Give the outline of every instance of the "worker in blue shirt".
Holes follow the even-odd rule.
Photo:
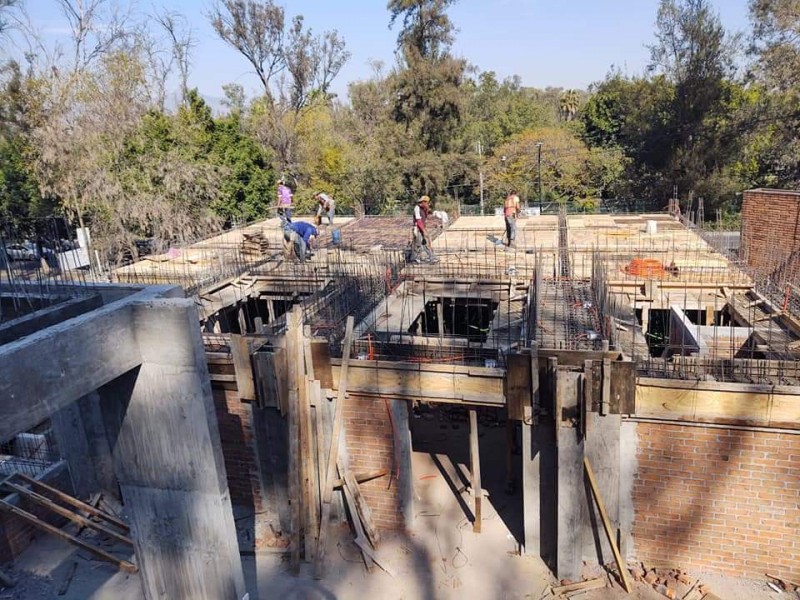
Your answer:
[[[295,253],[300,262],[304,262],[309,249],[313,249],[313,243],[319,234],[317,228],[309,223],[298,221],[294,221],[287,224],[284,230],[284,238],[285,242],[292,244]]]

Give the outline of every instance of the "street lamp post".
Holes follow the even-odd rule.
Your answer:
[[[540,142],[536,144],[538,155],[537,161],[538,165],[538,181],[537,185],[538,187],[538,191],[539,209],[541,214],[543,201],[542,194],[541,169],[541,155],[542,143]]]

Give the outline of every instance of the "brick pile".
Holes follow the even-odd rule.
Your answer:
[[[762,578],[765,572],[776,572],[795,580],[800,578],[800,435],[793,434],[678,425],[639,423],[637,427],[638,442],[638,472],[634,482],[634,545],[636,557],[646,564],[670,562],[687,568],[706,569],[733,575]]]

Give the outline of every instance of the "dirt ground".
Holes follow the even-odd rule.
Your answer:
[[[479,427],[482,454],[482,476],[485,492],[481,534],[474,534],[471,521],[472,499],[468,490],[459,491],[465,482],[458,469],[465,473],[468,464],[467,427],[457,414],[451,419],[435,414],[417,414],[412,425],[414,449],[413,462],[415,501],[415,526],[408,535],[385,536],[379,555],[392,574],[375,567],[369,574],[346,527],[334,533],[329,547],[326,577],[320,582],[311,577],[311,565],[303,564],[299,578],[294,576],[284,555],[266,553],[242,557],[250,599],[280,598],[284,600],[376,600],[524,599],[539,600],[552,597],[549,586],[558,584],[540,558],[520,555],[518,542],[521,525],[521,500],[518,492],[506,494],[506,428],[485,414]],[[0,590],[0,600],[139,600],[143,598],[138,575],[127,575],[56,538],[41,536],[14,564],[3,568],[19,582],[14,588]],[[763,583],[689,571],[689,577],[700,578],[722,600],[759,600],[779,597]],[[604,600],[608,599],[663,600],[664,596],[643,583],[637,583],[633,594],[627,596],[618,584],[580,595],[580,600]],[[65,595],[57,595],[74,561],[78,565]],[[587,569],[585,576],[603,575],[601,568]],[[105,548],[115,552],[121,548]]]

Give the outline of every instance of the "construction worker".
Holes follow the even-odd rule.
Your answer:
[[[277,192],[277,212],[282,224],[284,225],[291,222],[292,208],[292,201],[293,197],[292,190],[286,185],[284,180],[282,179],[278,181]]]
[[[431,242],[426,230],[425,224],[430,210],[430,199],[426,194],[418,199],[414,210],[412,236],[412,246],[411,259],[415,262],[420,262],[419,255],[423,250],[427,253],[427,262],[436,262],[431,246]]]
[[[504,213],[506,228],[507,246],[510,247],[514,245],[516,230],[516,219],[520,209],[520,200],[515,190],[512,190],[506,197],[504,203]]]
[[[300,221],[296,222],[288,222],[284,228],[284,240],[287,245],[290,244],[300,262],[305,262],[308,251],[313,248],[314,241],[319,235],[317,228],[313,225],[309,223]]]
[[[327,216],[330,227],[333,225],[333,221],[335,210],[335,204],[333,199],[328,195],[322,192],[318,192],[315,197],[318,202],[318,206],[316,218],[316,224],[321,226],[323,214]]]

